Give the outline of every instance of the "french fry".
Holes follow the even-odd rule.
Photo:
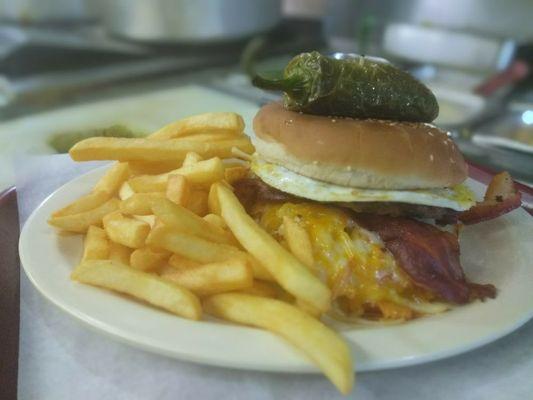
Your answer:
[[[82,283],[93,285],[127,294],[164,309],[179,316],[195,320],[200,319],[202,310],[198,298],[188,290],[161,278],[155,275],[132,269],[128,266],[108,260],[91,260],[83,262],[75,268],[71,275],[72,279]]]
[[[143,246],[151,228],[149,224],[143,221],[136,219],[124,217],[120,212],[115,212],[105,216],[103,219],[103,223],[106,233],[110,240],[131,248],[139,248]]]
[[[120,211],[125,214],[132,215],[149,215],[153,214],[152,209],[153,204],[155,204],[159,201],[165,199],[166,197],[165,193],[161,192],[152,192],[150,193],[137,193],[133,195],[125,200],[121,201],[120,206]]]
[[[100,191],[92,192],[77,199],[68,205],[52,213],[52,217],[57,217],[76,214],[91,210],[96,208],[100,206],[110,199],[111,196],[108,192]]]
[[[143,175],[132,178],[128,183],[134,192],[138,193],[159,192],[166,192],[167,182],[167,178],[159,178],[159,175]]]
[[[203,217],[203,219],[213,225],[218,227],[222,229],[227,229],[227,226],[224,220],[219,215],[213,214],[208,214]]]
[[[290,250],[295,257],[310,269],[314,271],[314,259],[312,245],[308,234],[303,227],[301,227],[296,221],[286,216],[283,218],[282,233],[288,245]]]
[[[217,182],[214,186],[221,210],[221,215],[232,232],[241,245],[264,266],[281,286],[288,292],[322,312],[327,311],[330,305],[331,293],[328,287],[309,271],[300,261],[284,248],[271,236],[256,223],[246,212],[233,192]]]
[[[225,261],[231,258],[240,258],[246,260],[250,265],[252,269],[254,277],[264,280],[273,280],[272,276],[257,260],[238,248],[227,244],[216,243],[191,235],[175,231],[173,228],[164,225],[160,225],[153,228],[146,241],[147,244],[153,246],[165,249],[188,259],[201,263],[210,263],[214,262]]]
[[[131,187],[130,186],[128,182],[124,182],[120,187],[118,195],[121,200],[125,200],[135,194],[135,193]]]
[[[234,158],[230,158],[228,159],[224,159],[223,162],[225,168],[243,167],[247,169],[248,171],[250,168],[250,162],[245,160]]]
[[[314,306],[310,305],[302,300],[297,298],[294,302],[294,305],[300,309],[304,312],[316,318],[320,318],[321,314],[320,310],[316,309]]]
[[[77,143],[70,149],[69,154],[74,161],[108,160],[127,161],[182,161],[188,152],[195,152],[204,158],[218,157],[225,158],[232,156],[234,147],[247,155],[253,153],[254,148],[249,139],[243,135],[234,139],[217,141],[208,143],[178,139],[162,140],[154,140],[139,138],[94,137],[83,140]]]
[[[167,226],[173,228],[178,231],[190,234],[211,241],[218,243],[233,244],[233,239],[230,233],[216,226],[211,224],[189,210],[181,206],[175,204],[165,199],[159,199],[152,203],[152,209],[154,214]]]
[[[171,280],[179,285],[188,289],[199,296],[203,296],[248,288],[252,286],[253,280],[252,272],[246,262],[242,259],[237,258],[215,263],[206,264],[193,268],[187,268],[166,270],[160,275],[165,279]]]
[[[126,201],[136,194],[131,188],[128,183],[129,182],[124,182],[119,191],[119,195],[120,199],[124,202]],[[155,222],[155,216],[150,214],[146,215],[138,215],[140,214],[133,215],[134,218],[147,223],[151,226],[154,226]],[[159,192],[150,192],[148,193],[144,193],[149,195],[155,194],[156,196],[160,194]]]
[[[152,228],[155,224],[156,220],[154,215],[134,215],[133,218],[138,219],[136,220],[142,221],[148,223]]]
[[[168,261],[168,264],[169,268],[180,269],[193,268],[202,265],[201,263],[186,258],[178,254],[172,254]]]
[[[236,181],[243,179],[247,177],[249,173],[249,168],[247,168],[243,166],[235,166],[233,167],[226,167],[224,171],[224,177],[227,182],[231,184]]]
[[[128,162],[131,175],[133,176],[144,175],[151,175],[164,173],[178,168],[182,165],[181,161],[178,162],[174,161],[135,161]]]
[[[107,259],[109,257],[110,245],[105,232],[103,229],[96,226],[90,226],[87,231],[86,236],[84,240],[84,249],[82,259],[82,261],[89,260]]]
[[[254,277],[261,280],[268,281],[275,281],[274,277],[272,275],[257,259],[252,256],[248,255],[250,260],[250,265],[252,269]]]
[[[224,140],[231,140],[239,136],[234,133],[218,133],[207,132],[203,133],[198,133],[191,135],[185,136],[184,140],[192,141],[209,142]]]
[[[254,280],[253,284],[250,288],[241,289],[237,292],[257,296],[271,298],[277,298],[281,289],[276,285],[269,282],[260,281],[258,280]]]
[[[238,135],[242,133],[244,129],[244,122],[241,116],[237,114],[229,112],[220,112],[218,113],[208,113],[191,116],[177,121],[167,125],[149,136],[150,139],[161,140],[175,138],[207,132],[225,134],[231,134]]]
[[[154,217],[155,218],[154,225],[153,224],[152,229],[157,229],[155,228],[161,229],[164,225],[162,221]]]
[[[241,324],[249,325],[268,330],[282,337],[305,353],[324,373],[343,395],[349,393],[353,385],[354,375],[350,350],[345,341],[336,333],[321,322],[301,311],[297,308],[281,301],[267,298],[235,293],[225,293],[209,297],[203,302],[204,310],[217,317]]]
[[[188,182],[184,175],[174,174],[168,177],[166,192],[166,197],[174,203],[182,206],[186,206],[190,197],[191,191],[191,186]]]
[[[209,263],[221,261],[225,261],[230,258],[236,258],[249,259],[248,255],[236,247],[227,244],[217,243],[186,233],[180,232],[171,227],[165,225],[161,225],[152,229],[146,241],[148,245],[159,247],[180,255],[191,260],[203,263]]]
[[[217,157],[214,157],[209,159],[198,161],[195,163],[170,172],[167,174],[176,174],[183,175],[191,184],[198,185],[209,185],[214,182],[223,179],[224,175],[224,168],[221,159]]]
[[[135,192],[166,191],[169,176],[176,174],[184,176],[189,183],[196,185],[208,185],[224,178],[224,167],[219,157],[213,157],[213,158],[195,163],[160,175],[144,175],[132,178],[129,182],[129,184]]]
[[[202,157],[198,154],[194,152],[188,152],[186,155],[182,165],[183,167],[191,165],[196,163],[197,162],[202,160]]]
[[[109,251],[109,260],[117,262],[122,264],[129,265],[130,263],[130,259],[133,249],[118,243],[111,241],[109,243],[110,248]]]
[[[160,267],[167,261],[170,256],[169,252],[162,250],[157,250],[153,248],[147,247],[142,247],[135,250],[131,253],[130,260],[130,266],[136,269],[145,271],[152,270],[156,269]]]
[[[116,195],[118,192],[121,186],[129,177],[130,173],[128,163],[115,163],[95,185],[93,191],[101,191],[109,193],[111,195]]]
[[[235,147],[232,148],[231,151],[232,154],[235,159],[240,159],[247,162],[251,162],[252,160],[253,159],[251,154],[235,146]]]
[[[211,214],[219,215],[220,217],[221,213],[221,210],[217,194],[216,187],[213,183],[213,186],[212,184],[208,193],[208,199],[207,201],[208,205],[208,209]]]
[[[83,233],[92,225],[101,226],[103,217],[118,209],[121,201],[116,198],[112,198],[98,207],[90,210],[75,214],[56,217],[52,216],[48,221],[49,224],[56,227],[70,232]]]
[[[198,189],[197,190],[193,190],[190,196],[189,200],[187,204],[187,208],[195,214],[202,217],[209,213],[208,204],[208,192],[204,190]]]

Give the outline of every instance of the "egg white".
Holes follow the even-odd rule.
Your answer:
[[[300,197],[322,202],[397,202],[449,208],[454,210],[461,211],[471,208],[475,203],[475,194],[465,185],[457,185],[451,188],[406,190],[388,190],[360,189],[337,185],[317,180],[301,175],[282,166],[266,162],[258,157],[254,157],[251,168],[255,174],[267,184],[281,191]]]

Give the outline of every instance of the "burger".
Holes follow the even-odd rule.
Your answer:
[[[385,118],[376,118],[376,113],[331,113],[334,102],[329,98],[327,113],[317,113],[316,109],[294,108],[294,97],[284,104],[275,102],[262,107],[254,118],[256,152],[252,161],[253,175],[234,183],[235,192],[250,214],[282,244],[289,246],[286,225],[296,226],[306,235],[300,246],[311,246],[313,257],[301,260],[330,287],[334,300],[334,312],[340,319],[405,320],[446,310],[453,305],[496,297],[496,288],[489,283],[473,283],[467,279],[460,263],[459,233],[462,225],[476,223],[498,216],[520,206],[520,196],[507,172],[497,175],[489,187],[483,201],[476,204],[474,193],[464,184],[468,174],[468,167],[459,149],[447,133],[426,121],[415,121],[411,118],[397,119],[385,110]]]

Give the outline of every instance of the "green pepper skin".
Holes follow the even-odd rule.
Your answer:
[[[254,77],[253,84],[264,89],[281,90],[285,92],[284,103],[287,109],[311,114],[360,118],[369,118],[416,122],[431,122],[438,116],[439,108],[436,98],[426,86],[407,73],[389,64],[372,61],[364,56],[340,60],[326,57],[317,52],[301,54],[293,58],[284,70],[283,79],[271,80],[259,77]]]

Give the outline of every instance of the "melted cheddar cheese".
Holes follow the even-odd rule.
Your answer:
[[[360,227],[342,209],[309,202],[300,203],[264,203],[256,205],[252,213],[261,225],[281,243],[286,245],[282,233],[282,225],[284,217],[291,218],[307,231],[312,245],[315,264],[313,270],[331,289],[333,296],[342,311],[347,315],[381,319],[411,319],[414,315],[414,311],[405,304],[429,299],[428,294],[414,287],[408,277],[398,265],[392,254],[388,251],[377,235]]]

